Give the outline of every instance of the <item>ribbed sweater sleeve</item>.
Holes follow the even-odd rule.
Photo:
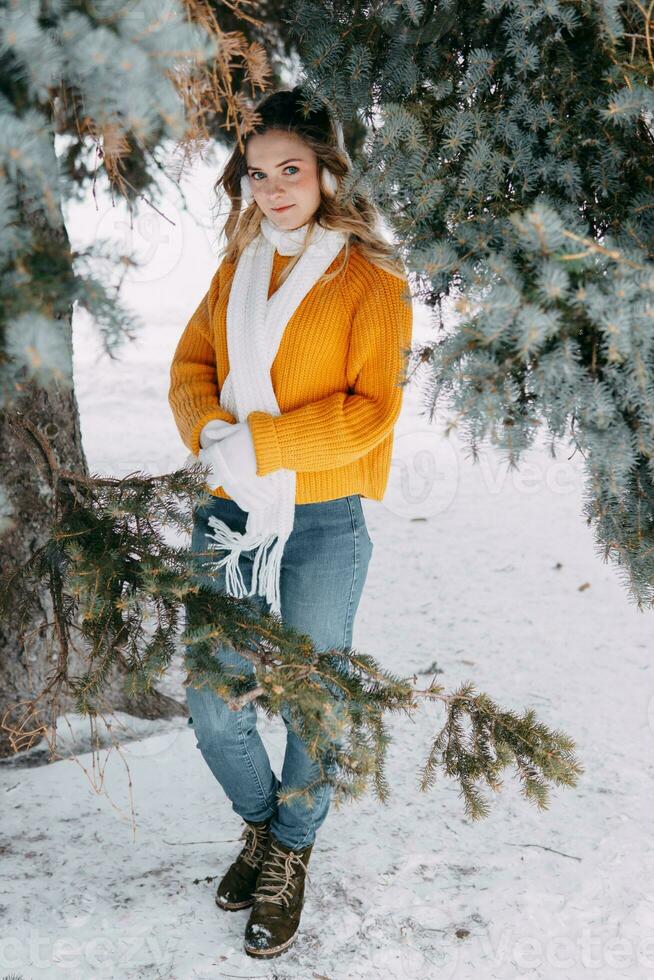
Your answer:
[[[374,265],[369,281],[364,283],[353,315],[347,365],[348,390],[334,392],[328,396],[276,416],[260,411],[250,412],[248,419],[257,458],[257,475],[262,476],[281,468],[299,471],[321,471],[347,465],[370,451],[391,432],[400,413],[403,391],[399,383],[405,377],[406,359],[411,343],[413,315],[408,283]]]
[[[190,319],[179,341],[171,363],[168,400],[183,443],[197,456],[200,448],[199,433],[208,420],[219,419],[232,423],[236,422],[235,417],[220,406],[215,351],[212,341],[210,313],[215,303],[218,284],[218,273],[216,273],[207,292]]]

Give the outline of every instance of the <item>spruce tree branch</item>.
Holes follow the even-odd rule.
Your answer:
[[[442,766],[448,775],[459,780],[467,809],[475,819],[488,811],[476,785],[480,778],[497,791],[499,768],[514,764],[523,782],[525,795],[545,806],[546,780],[573,784],[578,767],[569,753],[570,743],[534,723],[529,712],[523,719],[499,710],[485,694],[474,695],[471,685],[449,694],[433,680],[426,688],[415,689],[416,678],[399,678],[382,669],[370,656],[351,650],[316,650],[309,637],[286,627],[279,617],[254,612],[249,603],[200,588],[184,551],[166,549],[159,526],[180,493],[188,499],[201,479],[189,470],[158,478],[97,479],[61,471],[44,435],[34,426],[24,426],[27,438],[37,445],[56,486],[51,539],[23,573],[38,578],[42,567],[48,571],[54,611],[54,632],[59,652],[56,672],[39,696],[55,715],[61,693],[70,690],[80,712],[93,716],[110,669],[120,663],[133,689],[147,688],[161,672],[161,652],[149,643],[143,629],[143,614],[151,609],[158,631],[173,631],[181,599],[199,601],[197,612],[187,623],[186,646],[187,683],[210,684],[234,711],[256,701],[273,714],[287,703],[299,719],[301,736],[337,795],[353,796],[363,792],[369,778],[382,801],[389,795],[382,768],[388,739],[382,722],[385,712],[413,713],[423,700],[440,701],[447,716],[428,756],[422,787],[431,785],[435,766]],[[256,682],[247,692],[233,687],[247,675],[227,676],[214,656],[217,643],[230,645],[252,669]],[[88,645],[87,670],[73,679],[67,675],[72,630]],[[469,717],[474,729],[470,748],[464,744],[462,718]],[[322,753],[330,748],[336,768],[326,772]],[[348,733],[349,748],[333,742],[334,732]],[[85,490],[76,500],[66,493],[71,483]],[[213,551],[197,554],[210,568]],[[162,520],[154,517],[153,500]],[[70,574],[75,588],[66,587]],[[127,643],[133,656],[124,656]]]
[[[239,711],[247,704],[257,699],[258,697],[267,693],[264,687],[260,685],[248,692],[236,697],[232,698],[226,702],[229,708],[234,711]]]
[[[589,253],[594,252],[600,253],[606,255],[618,263],[621,263],[631,268],[641,271],[645,271],[645,267],[642,265],[624,257],[620,251],[616,249],[610,249],[600,245],[587,237],[578,235],[564,228],[563,232],[564,236],[585,245],[587,251],[571,254],[564,254],[559,257],[563,261],[574,261],[586,257]]]

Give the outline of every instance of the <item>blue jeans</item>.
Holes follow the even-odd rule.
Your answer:
[[[230,710],[222,699],[206,685],[198,689],[188,685],[185,692],[199,751],[232,803],[232,809],[246,821],[259,822],[272,817],[271,830],[280,843],[297,851],[314,842],[317,831],[327,816],[332,790],[324,780],[311,790],[313,801],[310,805],[298,798],[280,805],[277,791],[308,786],[319,778],[321,766],[308,755],[304,743],[295,732],[287,707],[280,711],[288,732],[281,781],[272,770],[268,754],[258,733],[255,703],[250,701],[239,711]],[[283,552],[280,576],[281,619],[283,623],[311,637],[316,650],[351,649],[353,624],[365,581],[373,546],[368,532],[359,493],[321,502],[295,505],[294,525]],[[220,518],[233,530],[244,531],[248,514],[231,499],[215,497],[206,506],[195,508],[191,552],[207,551],[209,542],[205,536],[210,515]],[[254,665],[226,645],[219,645],[215,655],[226,669],[236,668],[238,673],[254,673]],[[203,574],[202,563],[212,560],[208,557],[196,558],[199,582],[214,591],[225,591],[225,567]],[[245,585],[250,588],[253,552],[241,551],[239,563]],[[270,608],[264,596],[252,595],[246,600],[263,611]]]

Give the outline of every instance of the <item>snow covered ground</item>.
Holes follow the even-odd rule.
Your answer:
[[[552,792],[550,810],[540,813],[521,798],[517,779],[509,776],[486,821],[467,821],[456,785],[443,776],[428,794],[418,790],[419,773],[443,716],[436,704],[388,721],[393,740],[385,766],[392,797],[385,807],[372,794],[330,812],[313,850],[300,935],[291,951],[267,963],[254,961],[241,950],[247,912],[223,913],[213,903],[217,879],[238,851],[242,824],[208,770],[184,721],[166,725],[133,721],[136,739],[99,754],[102,770],[92,770],[83,723],[70,718],[79,756],[32,767],[0,765],[0,793],[3,800],[0,968],[6,975],[54,980],[256,977],[344,980],[426,978],[437,980],[573,980],[584,975],[602,980],[639,980],[654,977],[654,904],[652,831],[654,719],[651,617],[635,610],[613,567],[602,564],[581,514],[582,466],[564,446],[555,460],[537,448],[513,474],[491,449],[473,466],[463,447],[426,422],[417,389],[408,391],[396,432],[392,475],[384,501],[363,501],[375,548],[355,627],[354,643],[389,669],[427,685],[437,666],[448,690],[469,679],[507,708],[535,707],[540,720],[573,736],[584,771],[577,788]],[[215,269],[212,232],[193,223],[170,193],[158,206],[177,223],[172,225],[142,207],[132,231],[122,211],[89,203],[71,208],[67,220],[78,245],[98,234],[130,241],[147,264],[130,282],[125,297],[144,319],[142,332],[114,363],[100,356],[95,332],[80,314],[75,323],[75,370],[86,451],[92,471],[121,475],[140,468],[163,473],[186,457],[167,404],[168,369],[175,343]],[[207,224],[214,167],[197,167],[185,188],[195,215]],[[260,716],[260,729],[278,773],[284,750],[284,725]],[[429,312],[416,306],[415,341],[432,336]],[[182,700],[179,663],[165,682]]]

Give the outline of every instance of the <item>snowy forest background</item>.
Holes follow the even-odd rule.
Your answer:
[[[580,518],[583,481],[580,460],[563,447],[554,461],[541,445],[512,473],[489,445],[475,466],[461,444],[424,420],[417,387],[408,390],[398,425],[389,488],[383,502],[363,501],[375,549],[355,627],[354,644],[403,676],[415,672],[422,684],[439,671],[450,688],[469,678],[516,710],[533,705],[543,720],[572,734],[586,770],[578,788],[553,791],[551,809],[541,814],[521,800],[515,780],[508,779],[486,820],[466,820],[457,788],[442,777],[427,795],[417,790],[417,770],[441,720],[438,707],[425,705],[414,718],[393,719],[388,763],[392,800],[385,808],[371,794],[330,814],[322,829],[307,889],[302,936],[281,965],[252,967],[241,947],[242,915],[219,913],[213,906],[214,877],[236,851],[241,822],[209,773],[184,722],[148,722],[121,715],[114,734],[122,750],[101,751],[101,780],[84,751],[89,724],[70,715],[60,721],[61,751],[71,742],[79,757],[33,768],[0,765],[3,806],[3,926],[0,967],[28,978],[215,978],[235,976],[318,978],[502,978],[595,976],[604,980],[647,980],[653,969],[654,906],[650,807],[654,713],[650,620],[630,603],[613,570],[596,556],[591,531]],[[174,345],[211,271],[217,241],[208,219],[216,161],[195,167],[184,185],[193,214],[180,213],[174,195],[165,195],[165,212],[179,222],[173,230],[141,207],[132,242],[146,264],[126,285],[125,298],[145,325],[115,363],[101,354],[94,328],[83,315],[75,317],[75,374],[85,446],[92,471],[121,476],[141,467],[153,473],[171,470],[186,456],[166,403],[167,375]],[[77,244],[94,235],[98,226],[118,238],[128,233],[124,215],[89,199],[68,209],[67,226]],[[284,726],[261,716],[260,728],[277,772],[283,756]],[[416,342],[434,333],[429,309],[415,304]],[[163,685],[178,698],[182,674],[179,659]]]
[[[353,643],[389,670],[425,685],[435,676],[451,690],[467,679],[516,712],[532,706],[541,722],[572,737],[584,772],[575,787],[553,788],[547,811],[528,805],[510,771],[485,820],[467,820],[457,783],[440,773],[430,793],[419,793],[416,776],[443,717],[438,702],[387,722],[392,738],[386,765],[392,796],[385,807],[371,792],[331,813],[315,847],[300,938],[284,960],[254,968],[241,949],[242,917],[218,915],[212,901],[215,879],[235,853],[241,823],[207,771],[185,719],[144,698],[133,715],[120,710],[92,754],[88,721],[68,711],[57,720],[59,761],[49,761],[45,741],[22,753],[1,752],[0,791],[3,800],[0,968],[12,977],[152,977],[473,978],[650,978],[654,970],[651,798],[654,703],[649,615],[654,586],[654,398],[651,13],[637,3],[488,0],[482,5],[383,1],[370,5],[296,1],[294,30],[304,66],[346,121],[358,107],[375,137],[361,156],[417,275],[414,343],[429,353],[406,396],[396,433],[392,475],[384,501],[363,501],[374,550]],[[217,245],[210,192],[223,150],[186,170],[183,200],[164,179],[155,211],[137,191],[151,191],[141,152],[156,146],[164,169],[175,169],[172,138],[181,135],[156,31],[130,44],[135,28],[174,6],[134,3],[121,40],[92,26],[113,14],[114,0],[95,0],[55,46],[45,24],[36,42],[35,6],[0,5],[1,200],[0,517],[3,569],[48,534],[50,489],[41,469],[26,466],[11,398],[30,376],[37,386],[27,414],[56,445],[60,466],[79,467],[82,447],[91,472],[118,478],[130,472],[171,473],[186,457],[167,404],[168,370],[175,343],[215,269]],[[136,186],[89,186],[102,142],[105,168],[115,178],[119,135],[110,126],[87,142],[84,162],[76,102],[58,101],[59,139],[45,126],[52,66],[99,111],[105,94],[124,104],[140,141],[128,174]],[[64,232],[79,251],[108,241],[140,258],[139,267],[124,266],[123,319],[81,261],[73,277]],[[271,0],[260,40],[293,68],[279,10]],[[142,322],[114,362],[102,354],[99,329],[115,336],[134,314]],[[49,403],[40,389],[71,368],[80,421],[59,393]],[[277,767],[283,753],[283,724],[261,715],[261,729]],[[159,689],[182,702],[182,667],[177,653]],[[18,655],[0,666],[4,699],[25,666]],[[0,636],[4,649],[19,650],[5,607]],[[444,396],[428,420],[425,397],[436,385]],[[540,418],[562,437],[554,457]],[[54,0],[43,11],[55,20],[69,5]],[[60,190],[66,228],[57,227],[57,194]],[[66,309],[78,303],[69,336]],[[168,24],[180,44],[185,28]]]

